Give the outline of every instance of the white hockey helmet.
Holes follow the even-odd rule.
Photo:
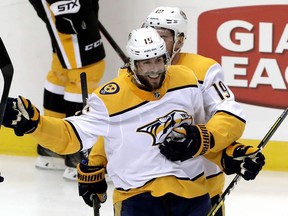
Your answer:
[[[164,40],[163,40],[155,29],[151,27],[144,27],[146,28],[142,28],[134,30],[129,34],[128,42],[126,48],[127,49],[127,53],[130,59],[130,66],[132,71],[135,72],[135,60],[144,60],[156,57],[162,56],[164,55],[166,61],[168,62],[168,54],[166,50],[166,46]]]
[[[177,7],[168,7],[160,6],[162,7],[157,7],[153,12],[148,15],[145,21],[143,26],[145,27],[149,26],[154,27],[159,27],[169,29],[173,31],[174,31],[174,38],[176,42],[178,36],[182,34],[186,40],[187,34],[187,26],[188,22],[186,14],[181,10]]]

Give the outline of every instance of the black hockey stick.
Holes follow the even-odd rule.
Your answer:
[[[87,73],[83,72],[80,75],[81,85],[81,89],[83,105],[83,109],[85,108],[88,102],[88,88],[86,74]],[[84,158],[88,160],[89,154],[89,149],[87,149],[82,151],[84,156],[86,157]],[[83,113],[83,110],[82,111]]]
[[[83,103],[83,108],[87,105],[88,95],[88,90],[87,81],[86,74],[87,73],[83,72],[80,74],[81,86],[82,97]]]
[[[7,51],[1,37],[0,38],[0,67],[2,75],[4,80],[4,84],[3,91],[0,104],[0,130],[1,128],[1,127],[5,111],[7,101],[9,93],[12,80],[14,71],[13,66]],[[3,182],[4,180],[0,172],[0,182]]]
[[[7,51],[3,42],[1,38],[0,39],[0,68],[3,76],[4,82],[4,86],[0,104],[0,129],[2,124],[2,123],[5,111],[7,101],[11,84],[14,71],[13,66]]]
[[[100,206],[100,202],[99,202],[97,197],[95,194],[92,198],[93,206],[94,216],[100,216],[100,211],[99,213]]]
[[[129,62],[129,59],[121,49],[109,33],[98,19],[98,23],[99,29],[103,35],[104,35],[107,40],[117,53],[125,64]]]
[[[88,88],[86,74],[87,73],[83,72],[80,75],[81,84],[81,88],[83,104],[83,108],[87,105],[88,97]],[[96,196],[93,196],[92,198],[93,206],[94,216],[100,216],[100,211],[99,213],[100,205],[100,204]],[[88,157],[88,149],[87,151],[87,159]],[[86,154],[85,155],[86,157]]]
[[[224,201],[226,198],[231,192],[237,184],[240,181],[241,177],[238,173],[225,190],[222,195],[219,199],[217,204],[215,204],[208,214],[207,216],[214,216],[217,212],[220,207],[224,204]],[[260,150],[261,152],[275,132],[281,124],[286,117],[288,113],[288,108],[286,108],[281,115],[276,121],[259,144],[258,147]]]

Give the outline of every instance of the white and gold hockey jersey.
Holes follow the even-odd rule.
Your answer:
[[[63,120],[41,116],[40,122],[36,131],[32,134],[43,146],[61,154],[71,153],[80,150],[92,148],[99,136],[104,137],[106,154],[108,159],[107,170],[110,178],[117,189],[114,194],[114,203],[123,200],[136,194],[148,191],[155,196],[161,196],[169,192],[173,193],[179,196],[190,198],[202,195],[207,193],[206,179],[204,175],[203,157],[198,157],[182,162],[171,162],[162,155],[158,148],[172,129],[185,122],[189,124],[205,123],[205,118],[202,94],[195,76],[191,70],[184,66],[170,66],[165,79],[161,88],[153,92],[148,92],[140,89],[131,81],[131,77],[127,73],[116,78],[94,91],[88,102],[89,106],[88,111],[81,115],[67,118]]]
[[[180,57],[176,65],[184,65],[193,70],[198,80],[201,91],[204,98],[205,120],[207,128],[212,131],[216,142],[216,148],[204,158],[205,172],[208,182],[208,187],[211,198],[222,193],[224,185],[225,177],[221,167],[221,152],[217,151],[228,146],[234,141],[240,138],[245,128],[245,117],[239,104],[235,100],[233,93],[230,90],[224,83],[224,74],[220,65],[214,60],[200,55],[187,53],[180,53]],[[89,164],[94,166],[99,165],[106,166],[107,161],[104,149],[104,143],[103,139],[99,139],[92,149],[89,158]],[[122,69],[119,72],[120,75],[128,72]]]

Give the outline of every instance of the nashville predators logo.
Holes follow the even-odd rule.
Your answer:
[[[154,122],[150,123],[149,124],[137,129],[137,132],[142,132],[150,134],[153,138],[153,144],[151,145],[158,145],[162,143],[170,132],[171,132],[173,128],[180,126],[178,125],[186,124],[190,125],[193,121],[193,119],[191,115],[184,111],[178,110],[173,110],[173,111],[169,113],[162,117],[158,118]]]
[[[120,91],[118,90],[120,89],[117,83],[113,82],[110,83],[106,84],[105,86],[101,88],[100,93],[101,94],[103,95],[108,94],[114,94]]]

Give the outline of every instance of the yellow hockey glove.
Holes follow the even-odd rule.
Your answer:
[[[19,98],[8,98],[5,112],[3,120],[3,125],[6,127],[14,129],[15,134],[18,136],[23,136],[24,134],[28,134],[33,132],[37,128],[39,121],[40,117],[40,113],[38,109],[27,99],[21,96],[17,97]]]
[[[227,175],[234,174],[238,174],[242,176],[245,180],[251,180],[255,179],[258,174],[261,170],[262,168],[265,164],[265,156],[261,153],[259,148],[251,146],[248,146],[238,143],[235,142],[224,150],[222,158],[222,166],[224,167],[224,171]]]
[[[105,168],[101,166],[88,166],[86,161],[85,160],[83,161],[77,165],[77,171],[79,196],[83,197],[84,202],[91,207],[93,207],[93,198],[96,194],[97,199],[102,203],[106,202],[107,196],[107,184],[105,178]]]

